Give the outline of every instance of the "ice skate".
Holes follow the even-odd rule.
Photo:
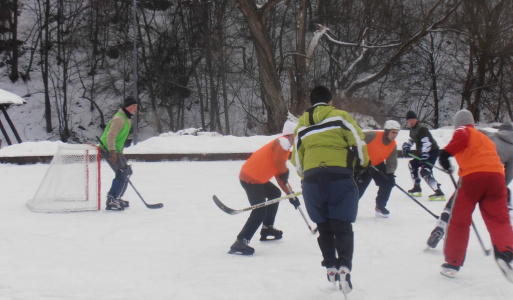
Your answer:
[[[440,273],[445,276],[450,278],[454,278],[459,270],[460,268],[459,266],[455,266],[448,263],[445,263],[441,265],[441,269]]]
[[[376,206],[375,209],[376,213],[375,214],[377,217],[388,218],[390,214],[389,210],[384,207],[380,207]]]
[[[239,240],[238,238],[232,245],[228,253],[230,254],[249,255],[253,255],[255,250],[251,247],[249,245],[249,241],[245,239]]]
[[[260,234],[261,236],[260,241],[265,241],[282,239],[283,233],[281,230],[277,229],[272,226],[267,226],[263,225]],[[271,236],[273,238],[268,238]]]
[[[438,188],[435,192],[434,194],[430,195],[428,199],[431,201],[445,201],[446,199],[444,193],[442,192],[440,188]]]
[[[408,192],[411,196],[416,197],[422,197],[422,190],[420,186],[420,184],[414,184],[414,187],[412,189],[408,190]]]
[[[444,235],[444,231],[442,227],[438,227],[438,225],[432,232],[429,238],[428,237],[427,245],[431,248],[436,248],[437,245]]]
[[[108,195],[107,197],[106,206],[106,210],[124,210],[124,208],[119,200],[115,199],[112,195]]]

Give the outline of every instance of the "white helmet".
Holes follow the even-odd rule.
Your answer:
[[[401,130],[401,126],[400,125],[397,121],[393,120],[389,120],[385,122],[384,127],[385,130]]]

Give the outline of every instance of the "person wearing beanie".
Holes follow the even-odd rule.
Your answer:
[[[494,144],[486,135],[474,128],[474,120],[471,113],[467,110],[459,110],[454,117],[455,130],[452,138],[440,155],[440,165],[448,172],[454,171],[448,158],[454,156],[459,167],[458,174],[460,178],[451,212],[451,217],[447,226],[444,250],[445,260],[441,267],[441,274],[453,278],[463,265],[465,258],[473,212],[477,204],[490,235],[494,250],[495,258],[499,267],[509,281],[513,283],[513,230],[511,225],[506,201],[507,195],[503,166]]]
[[[415,145],[421,159],[421,160],[414,159],[410,160],[408,165],[414,185],[414,187],[407,191],[414,197],[422,197],[422,190],[420,185],[421,179],[419,173],[433,191],[435,192],[427,198],[431,201],[446,201],[445,196],[441,189],[441,185],[436,180],[433,175],[433,166],[437,161],[439,154],[439,148],[437,143],[426,126],[423,125],[418,121],[417,116],[413,111],[409,111],[406,115],[407,122],[410,127],[409,139],[402,145],[402,156],[409,157],[412,147]]]
[[[498,131],[493,133],[485,130],[477,129],[482,133],[486,135],[491,139],[495,146],[500,160],[504,167],[505,175],[505,181],[506,187],[512,182],[513,178],[513,125],[508,121],[500,125]],[[452,195],[440,216],[435,227],[429,236],[427,243],[430,248],[435,248],[445,234],[447,224],[451,215],[451,211],[454,200],[454,195]],[[510,212],[513,210],[511,198],[511,193],[509,188],[507,188],[507,200]],[[469,122],[471,125],[473,122]]]
[[[286,164],[290,155],[290,149],[292,145],[294,137],[295,123],[290,121],[286,121],[282,131],[283,135],[271,141],[253,153],[242,166],[239,176],[240,182],[246,192],[249,201],[252,206],[274,199],[281,197],[280,189],[273,184],[270,180],[275,176],[277,182],[280,187],[286,194],[290,194],[288,182],[289,170]],[[248,245],[253,236],[261,224],[260,241],[276,240],[281,239],[283,235],[282,231],[274,227],[275,218],[279,207],[279,201],[277,203],[263,207],[259,209],[252,210],[244,226],[237,236],[236,241],[230,246],[229,254],[252,255],[255,250]],[[300,204],[299,199],[297,197],[288,199],[296,209]]]
[[[129,207],[129,201],[121,199],[126,190],[129,178],[132,172],[131,168],[127,163],[126,159],[123,154],[124,146],[130,130],[132,126],[132,116],[136,113],[138,106],[137,101],[132,97],[127,97],[124,101],[123,107],[119,109],[112,119],[110,120],[101,137],[100,147],[102,156],[106,159],[112,169],[115,170],[115,178],[113,179],[111,187],[107,195],[106,210],[124,210],[124,208]]]
[[[302,183],[305,205],[310,219],[317,224],[319,233],[318,242],[323,259],[321,263],[326,269],[328,280],[335,286],[338,282],[344,293],[348,293],[352,290],[351,276],[354,242],[354,237],[352,224],[356,219],[358,207],[358,190],[352,175],[356,169],[368,168],[369,158],[363,132],[347,111],[339,110],[332,106],[332,99],[331,92],[325,86],[317,86],[310,92],[311,107],[300,116],[293,147],[291,161],[295,167],[299,176],[303,179]]]
[[[395,139],[398,135],[400,129],[400,125],[397,121],[391,120],[387,120],[384,126],[384,131],[368,131],[364,132],[365,140],[370,161],[373,167],[371,167],[366,171],[355,173],[355,179],[359,193],[360,200],[371,181],[373,179],[378,189],[376,200],[375,213],[377,217],[389,218],[390,211],[386,208],[392,189],[395,184],[395,172],[397,168],[397,152]]]

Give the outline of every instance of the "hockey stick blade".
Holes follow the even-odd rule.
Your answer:
[[[229,207],[222,203],[216,195],[213,196],[213,200],[216,205],[223,211],[231,215],[238,214],[243,212],[252,210],[271,205],[280,201],[291,198],[296,197],[302,194],[302,192],[297,192],[278,198],[274,199],[245,208],[236,210]]]
[[[129,183],[133,189],[147,208],[154,209],[158,209],[163,207],[163,204],[161,203],[152,204],[148,204],[143,198],[136,188],[135,187],[129,179],[128,181]]]

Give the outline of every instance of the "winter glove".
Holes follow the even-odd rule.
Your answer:
[[[289,201],[294,207],[296,209],[300,206],[300,202],[298,198],[296,197],[292,197],[294,198],[289,198]]]
[[[354,178],[357,183],[363,183],[365,178],[368,171],[368,167],[361,167],[361,166],[357,164],[355,167],[354,174]],[[370,166],[370,163],[369,164]]]
[[[447,171],[450,173],[454,172],[453,171],[453,168],[449,160],[449,157],[452,156],[452,155],[443,149],[440,152],[439,158],[439,162],[442,167]]]
[[[115,150],[111,150],[110,153],[109,161],[113,164],[115,164],[117,161],[117,154]]]
[[[406,144],[403,144],[402,151],[403,156],[407,157],[410,155],[407,155],[411,152],[411,148]]]
[[[289,176],[289,170],[287,169],[288,170],[284,173],[278,176],[278,177],[282,182],[284,185],[287,184]]]

